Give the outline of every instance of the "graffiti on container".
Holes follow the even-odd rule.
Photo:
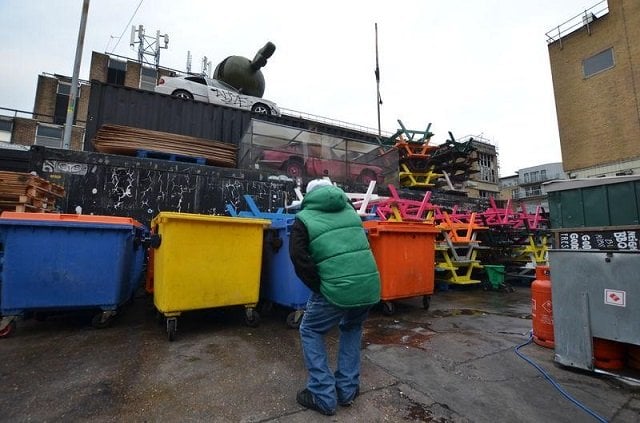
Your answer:
[[[86,175],[88,170],[88,165],[80,163],[68,162],[53,160],[43,160],[42,171],[50,173],[61,173],[79,175]]]
[[[639,250],[638,239],[640,235],[640,230],[617,230],[589,231],[559,232],[559,249],[587,250],[591,249],[606,250]]]
[[[133,169],[121,168],[112,168],[109,182],[105,181],[105,187],[109,193],[110,198],[114,201],[113,208],[116,210],[127,209],[126,204],[135,197],[135,191],[136,173]]]
[[[618,247],[618,249],[638,250],[638,234],[634,231],[620,231],[618,232],[614,232],[614,236]]]

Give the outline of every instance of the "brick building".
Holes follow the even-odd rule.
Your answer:
[[[591,8],[548,32],[548,45],[564,170],[571,178],[622,175],[640,172],[640,42],[640,3],[636,0],[609,0],[600,2]]]
[[[475,150],[471,153],[472,165],[469,172],[467,181],[463,184],[464,190],[470,197],[477,198],[488,198],[490,197],[499,198],[499,167],[496,147],[488,140],[479,136],[463,137],[462,141],[466,141],[470,138],[474,138],[471,143]]]
[[[71,88],[71,77],[61,75],[44,73],[38,76],[33,112],[14,111],[12,116],[4,115],[0,117],[0,141],[22,146],[41,145],[57,148],[62,148],[64,127]],[[176,74],[173,69],[151,67],[134,60],[118,56],[99,53],[94,51],[92,55],[89,79],[112,84],[153,91],[159,76]],[[88,111],[91,86],[88,81],[80,80],[70,146],[70,150],[83,150],[86,121]]]

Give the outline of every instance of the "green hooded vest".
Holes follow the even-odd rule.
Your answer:
[[[342,190],[333,185],[317,188],[305,196],[302,203],[302,210],[296,214],[296,218],[300,219],[307,229],[309,236],[309,251],[316,265],[321,282],[320,291],[329,302],[339,307],[349,308],[376,304],[380,299],[380,278],[376,263],[360,219]]]

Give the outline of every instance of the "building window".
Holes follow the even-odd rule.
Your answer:
[[[49,147],[58,148],[62,148],[63,140],[63,126],[57,126],[41,124],[38,124],[36,132],[36,137],[35,144],[44,146]]]
[[[483,190],[479,190],[479,197],[482,198],[490,198],[493,194],[492,192]]]
[[[487,154],[483,153],[478,153],[478,159],[480,166],[487,167],[492,167],[492,163],[491,156]]]
[[[13,120],[9,118],[0,117],[0,142],[5,142],[10,143],[12,134]]]
[[[67,111],[69,104],[69,99],[71,87],[71,84],[67,82],[59,81],[56,92],[56,99],[54,113],[54,124],[65,124]],[[74,111],[73,124],[75,124],[77,115],[77,106]],[[80,86],[78,86],[77,99],[79,99],[81,93]]]
[[[511,198],[514,199],[518,199],[519,197],[519,189],[513,189],[511,192]]]
[[[525,196],[527,197],[538,196],[542,195],[541,187],[542,186],[539,185],[535,186],[525,187]]]
[[[68,95],[66,96],[70,95],[70,83],[62,82],[63,81],[58,81],[56,94]]]
[[[493,160],[493,156],[485,153],[478,153],[478,162],[480,169],[480,180],[488,182],[495,183],[497,182],[496,173],[494,169]]]
[[[119,85],[124,85],[126,73],[127,66],[126,62],[122,61],[114,60],[110,58],[108,62],[107,83]]]
[[[540,171],[540,179],[541,181],[545,181],[547,180],[546,171],[545,169],[544,169]]]
[[[156,69],[142,66],[141,69],[140,84],[140,88],[144,90],[154,91],[157,84],[157,73]]]
[[[614,67],[613,49],[610,48],[595,55],[583,60],[583,73],[585,78],[587,78],[611,68]]]

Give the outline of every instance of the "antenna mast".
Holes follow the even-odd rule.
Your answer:
[[[138,61],[141,63],[153,64],[157,70],[159,66],[160,54],[160,48],[168,49],[169,38],[168,34],[160,35],[160,31],[156,32],[155,37],[151,36],[145,36],[144,25],[139,25],[137,29],[133,25],[131,31],[131,36],[130,45],[132,48],[135,44],[139,44],[138,49]],[[145,56],[150,56],[154,59],[153,63],[145,60]],[[159,44],[162,38],[164,45]],[[135,40],[137,32],[138,41]]]
[[[377,89],[377,97],[376,101],[377,105],[377,114],[378,132],[378,136],[381,136],[381,128],[380,107],[382,104],[382,100],[380,94],[380,74],[378,58],[378,34],[377,23],[375,23],[375,44],[376,64],[375,73]]]

